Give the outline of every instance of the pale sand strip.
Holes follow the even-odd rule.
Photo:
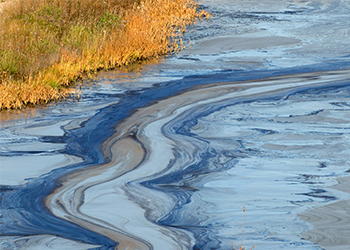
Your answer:
[[[297,44],[301,42],[299,39],[292,38],[272,35],[268,32],[264,31],[260,31],[258,32],[251,33],[240,35],[230,35],[210,38],[204,39],[196,44],[192,45],[191,50],[186,50],[181,52],[181,55],[190,55],[197,54],[204,55],[222,53],[233,51],[250,50],[267,48],[272,47],[286,46],[293,45]]]
[[[301,236],[305,239],[312,241],[318,244],[328,250],[337,250],[350,249],[350,200],[342,200],[337,202],[310,210],[300,215],[301,219],[306,221],[313,225],[313,228]],[[340,183],[332,188],[345,192],[350,193],[350,177],[341,177],[336,180]]]
[[[104,181],[115,178],[137,167],[144,157],[144,150],[139,143],[128,136],[125,137],[114,140],[110,140],[105,143],[106,151],[105,150],[106,155],[113,153],[112,160],[110,163],[87,168],[67,176],[67,179],[74,179],[75,181],[65,184],[60,188],[56,189],[55,193],[51,194],[46,200],[46,203],[54,206],[52,199],[57,201],[60,200],[64,203],[66,199],[61,191],[62,187],[67,190],[73,189],[74,196],[75,198],[74,203],[80,205],[79,199],[89,186],[96,185],[101,182],[99,179],[86,183],[86,179],[92,176],[101,175],[106,171],[108,176],[104,178]],[[77,224],[103,235],[119,243],[118,249],[151,249],[151,246],[139,239],[137,239],[131,235],[118,229],[118,225],[114,225],[91,218],[88,216],[79,216],[79,214],[74,212],[79,211],[79,207],[76,211],[72,210],[62,217]],[[113,170],[112,174],[108,173],[108,168]],[[112,168],[117,165],[115,169]]]

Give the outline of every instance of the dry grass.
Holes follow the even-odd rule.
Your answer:
[[[199,11],[197,3],[192,0],[107,0],[103,1],[89,0],[21,0],[12,1],[4,7],[0,17],[0,109],[20,108],[26,105],[42,103],[67,97],[70,93],[67,87],[83,76],[94,74],[97,70],[110,69],[142,60],[177,51],[182,48],[181,36],[187,25],[195,21],[199,17],[208,15],[203,11]]]
[[[232,241],[230,242],[231,246],[231,250],[246,250],[248,249],[244,248],[243,243],[243,237],[244,227],[245,215],[246,209],[245,205],[242,206],[243,216],[243,220],[241,232],[241,242],[239,246],[237,247],[239,248],[234,247],[234,245]],[[253,246],[249,249],[251,250],[255,249],[255,246]]]

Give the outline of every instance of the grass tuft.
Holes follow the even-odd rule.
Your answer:
[[[244,212],[243,216],[243,220],[241,234],[241,242],[239,246],[237,247],[239,248],[234,247],[234,245],[232,241],[230,242],[231,248],[231,250],[246,250],[248,249],[244,248],[243,243],[243,238],[244,226],[245,216],[246,208],[244,204],[242,207],[243,214]],[[253,246],[249,249],[251,250],[255,249],[255,246]]]
[[[102,69],[110,69],[134,63],[143,60],[178,51],[183,48],[181,37],[182,33],[186,31],[186,25],[193,23],[196,19],[204,16],[208,17],[208,13],[198,8],[198,4],[193,0],[106,0],[102,1],[90,0],[13,0],[3,5],[0,15],[0,109],[18,109],[29,104],[33,105],[65,98],[71,94],[67,87],[83,76],[93,74]]]

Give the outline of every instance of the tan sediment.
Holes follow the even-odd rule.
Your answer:
[[[64,181],[64,184],[59,188],[44,201],[52,206],[52,199],[54,199],[56,204],[59,205],[59,201],[64,199],[63,194],[60,193],[64,189],[68,189],[75,188],[74,204],[80,204],[79,200],[83,195],[86,188],[93,185],[97,185],[98,181],[81,184],[87,179],[89,178],[103,173],[112,167],[119,164],[118,168],[115,168],[114,174],[110,175],[109,178],[104,180],[104,182],[117,177],[134,168],[137,167],[144,157],[144,151],[139,143],[127,136],[116,141],[108,141],[106,145],[108,152],[104,152],[110,156],[112,151],[113,153],[112,159],[110,163],[87,168],[81,171],[78,171],[66,177],[65,180],[70,180],[74,179],[74,181],[68,182]],[[142,241],[129,236],[128,233],[120,231],[117,225],[109,225],[105,222],[101,223],[97,220],[88,216],[84,217],[68,212],[65,218],[88,229],[99,233],[119,243],[118,249],[150,249],[150,247]],[[100,225],[105,223],[106,227]],[[80,211],[78,207],[76,211]]]
[[[300,218],[312,224],[313,228],[302,235],[304,239],[314,242],[318,244],[327,250],[339,250],[350,249],[350,200],[342,200],[337,202],[309,210],[300,215]],[[345,192],[350,193],[350,177],[341,177],[336,180],[340,183],[332,188]]]

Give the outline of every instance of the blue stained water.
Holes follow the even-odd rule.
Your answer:
[[[350,244],[345,238],[337,238],[337,230],[348,230],[330,222],[330,228],[335,231],[323,245],[302,235],[313,227],[298,216],[307,210],[349,199],[347,194],[328,187],[337,183],[336,178],[347,176],[350,168],[350,80],[346,30],[341,23],[334,43],[343,49],[334,49],[327,39],[333,35],[326,33],[321,47],[309,45],[313,39],[318,38],[317,28],[328,30],[319,17],[324,12],[333,15],[342,14],[336,10],[342,7],[345,14],[338,17],[346,19],[347,4],[330,1],[309,2],[289,1],[288,10],[270,12],[271,8],[283,8],[278,1],[273,1],[275,5],[264,5],[257,11],[252,3],[241,2],[241,6],[224,1],[218,5],[208,0],[209,9],[217,14],[207,30],[202,23],[190,37],[200,45],[198,54],[175,56],[162,64],[148,68],[141,78],[146,79],[148,74],[169,77],[177,76],[175,80],[162,81],[142,87],[129,86],[115,92],[115,86],[126,84],[111,78],[112,90],[86,90],[91,95],[80,103],[58,103],[40,111],[43,117],[35,116],[23,122],[2,121],[0,148],[1,168],[0,249],[83,249],[230,249],[232,241],[236,247],[243,242],[246,249],[254,245],[258,249],[327,249],[329,243],[346,247]],[[304,42],[283,50],[261,46],[227,51],[205,52],[213,49],[206,39],[231,35],[238,36],[258,33],[262,40],[268,35],[275,36],[290,35]],[[296,25],[311,23],[316,26],[308,32],[301,28],[297,33],[292,27],[279,25],[294,21]],[[63,121],[67,122],[57,127],[63,132],[56,134],[52,131],[42,134],[48,122],[50,126]],[[63,155],[76,156],[71,162],[59,163]],[[42,156],[50,156],[52,160],[46,169],[47,162],[41,162]],[[188,65],[182,62],[190,56],[197,58]],[[234,23],[237,30],[227,33],[227,27]],[[330,50],[331,56],[327,58],[326,47]],[[349,218],[337,218],[346,223]],[[281,20],[280,15],[291,20]],[[267,28],[271,34],[262,33]]]
[[[272,161],[277,158],[295,159],[297,156],[275,150],[272,151],[261,149],[258,144],[264,144],[265,137],[288,133],[280,131],[279,124],[290,124],[288,120],[316,117],[326,111],[323,107],[317,107],[318,103],[326,102],[333,107],[329,112],[350,112],[349,81],[340,81],[335,84],[317,87],[303,86],[279,93],[260,96],[236,98],[194,107],[164,126],[162,130],[165,136],[170,137],[175,134],[191,138],[203,144],[197,153],[198,159],[194,163],[187,162],[184,168],[157,175],[139,184],[165,194],[175,201],[176,205],[164,216],[153,222],[168,228],[180,228],[192,234],[196,241],[192,249],[221,249],[228,239],[227,233],[220,233],[240,224],[237,220],[233,221],[236,225],[223,221],[231,212],[223,216],[215,216],[211,220],[209,213],[216,214],[215,210],[228,211],[224,201],[213,199],[211,192],[216,192],[226,198],[220,187],[206,187],[212,175],[214,180],[229,177],[233,183],[224,188],[232,189],[245,186],[249,189],[250,185],[234,178],[237,166],[249,166],[244,171],[247,176],[257,175],[258,161]],[[8,236],[51,234],[76,241],[102,246],[95,249],[112,249],[118,243],[106,237],[68,221],[53,216],[43,204],[45,197],[55,190],[65,176],[80,169],[110,161],[101,151],[101,144],[114,133],[115,127],[142,107],[151,106],[158,101],[172,97],[203,85],[257,79],[261,77],[280,76],[298,73],[297,68],[289,71],[240,72],[217,74],[210,76],[187,77],[179,81],[168,82],[155,87],[140,91],[127,93],[122,97],[122,101],[117,104],[101,109],[79,129],[69,130],[61,137],[44,137],[45,142],[56,143],[57,141],[67,144],[66,149],[59,152],[84,157],[84,162],[57,169],[37,178],[29,180],[27,184],[19,186],[2,186],[1,200],[2,204],[1,233]],[[325,169],[319,176],[320,166],[315,166],[313,171],[307,170],[304,177],[302,171],[295,173],[291,165],[287,171],[296,176],[283,176],[276,180],[286,185],[305,184],[310,190],[302,190],[283,201],[284,206],[301,206],[305,203],[326,202],[338,199],[321,188],[309,188],[324,183],[324,178],[336,176],[347,168],[336,171],[328,170],[327,164],[338,159],[321,159],[328,162],[319,162]],[[326,136],[341,137],[350,133],[350,127],[335,127],[326,124],[323,126],[331,131],[301,131],[302,136]],[[254,235],[246,234],[251,241],[261,237],[268,241],[281,242],[276,246],[281,249],[290,244],[311,245],[302,241],[298,242],[265,236],[270,230],[260,228]],[[275,110],[305,102],[317,104],[298,114],[298,109],[291,108],[292,114],[283,112],[279,122],[279,114],[274,114]],[[195,214],[198,197],[202,197],[203,207],[214,206],[211,210],[201,209]],[[229,144],[232,149],[212,146],[211,140],[223,140],[223,144]],[[170,170],[176,159],[182,157],[181,144],[175,151],[175,159],[166,167]],[[254,200],[239,200],[238,203],[258,208]],[[226,131],[228,128],[235,131],[232,136],[220,135],[221,130]],[[252,147],[247,146],[251,141],[262,139]],[[247,222],[247,231],[254,227],[251,222]],[[251,219],[261,224],[255,213]],[[219,157],[227,158],[224,163],[220,163]],[[210,123],[224,128],[212,128]],[[273,113],[265,114],[266,107]],[[317,180],[314,185],[308,178]],[[273,210],[278,208],[271,208],[272,217],[275,217]],[[235,198],[231,193],[227,199]],[[213,135],[206,139],[206,133]],[[145,215],[147,219],[147,209],[145,205]],[[271,190],[275,185],[269,183]],[[291,213],[283,211],[284,216]],[[206,195],[211,199],[205,200]],[[220,207],[223,202],[224,209]],[[272,200],[278,199],[277,195]]]

